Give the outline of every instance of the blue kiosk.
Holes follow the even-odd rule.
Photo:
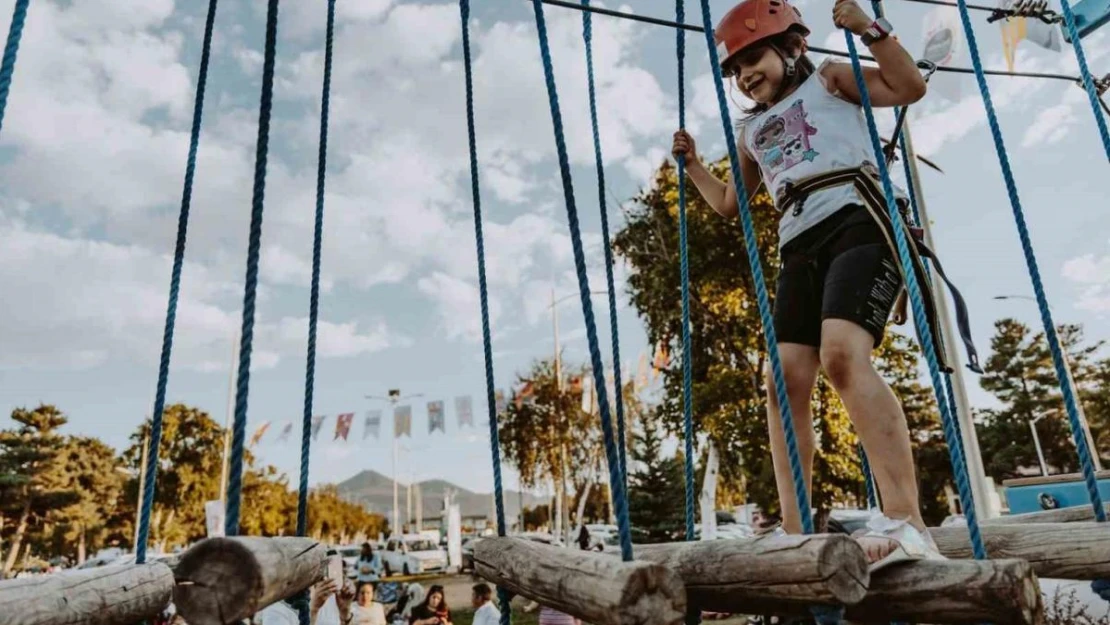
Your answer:
[[[1019,514],[1074,507],[1082,507],[1091,508],[1090,499],[1081,473],[1073,473],[1004,480],[1003,486],[1010,514]],[[1100,494],[1104,501],[1110,501],[1110,470],[1096,472]]]

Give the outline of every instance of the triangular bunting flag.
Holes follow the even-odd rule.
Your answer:
[[[411,436],[411,406],[407,405],[394,407],[394,438],[404,435]]]
[[[433,433],[437,430],[445,433],[445,425],[444,402],[437,400],[428,403],[427,409],[428,411],[429,434]]]
[[[457,421],[460,428],[465,425],[473,427],[473,418],[472,399],[468,394],[467,396],[460,396],[455,398],[455,406],[457,417]]]
[[[354,413],[344,413],[337,416],[335,435],[333,440],[337,440],[341,438],[346,441],[348,437],[351,425],[354,417]]]
[[[371,435],[376,439],[379,437],[382,414],[381,410],[373,410],[367,412],[364,425],[364,440]]]
[[[252,436],[249,443],[248,447],[254,447],[262,438],[269,427],[270,423],[271,422],[267,421],[261,424]]]

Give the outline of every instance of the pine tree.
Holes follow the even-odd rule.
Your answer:
[[[77,493],[58,483],[50,474],[65,440],[56,431],[67,422],[67,418],[54,405],[41,405],[33,410],[18,408],[12,412],[11,418],[19,424],[17,428],[0,431],[0,513],[15,519],[16,523],[0,576],[7,576],[13,568],[29,534],[37,529],[49,511],[73,503],[77,497]]]
[[[644,417],[639,430],[635,435],[629,459],[628,502],[631,524],[637,528],[638,540],[649,543],[670,541],[684,535],[685,519],[685,504],[684,461],[680,454],[668,457],[664,456],[662,449],[663,436],[660,424],[655,417]]]
[[[1030,328],[1012,318],[996,321],[991,344],[992,353],[985,363],[985,373],[980,382],[982,387],[993,394],[1003,406],[980,412],[983,422],[978,431],[987,473],[997,481],[1022,475],[1021,469],[1033,469],[1039,466],[1030,424],[1033,420],[1049,471],[1053,473],[1078,471],[1076,450],[1052,358],[1043,333],[1033,333]],[[1090,363],[1103,342],[1084,345],[1082,329],[1079,325],[1064,325],[1057,330],[1088,418],[1100,426],[1104,421],[1100,399],[1107,389],[1100,363]],[[1099,428],[1092,425],[1092,435],[1097,436]]]

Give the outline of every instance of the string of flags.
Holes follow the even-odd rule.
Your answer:
[[[655,349],[650,362],[646,353],[641,354],[636,373],[628,376],[637,392],[657,382],[662,371],[671,366],[670,354],[666,344],[660,343]],[[567,388],[573,393],[581,393],[581,410],[596,414],[598,407],[597,395],[592,376],[569,376]],[[447,402],[433,399],[426,404],[428,434],[440,433],[447,434]],[[412,437],[413,408],[411,404],[395,405],[392,410],[393,438]],[[364,412],[361,419],[363,440],[381,438],[383,423],[388,417],[383,409],[372,409]],[[453,408],[458,429],[475,427],[472,396],[464,395],[453,398]],[[336,415],[332,441],[349,441],[356,422],[356,412],[345,412]],[[535,400],[535,389],[532,381],[526,380],[513,393],[513,402],[518,407]],[[282,421],[274,443],[288,443],[292,437],[298,419]],[[310,420],[310,437],[317,442],[329,415],[315,415]],[[274,422],[264,421],[255,429],[248,446],[253,447],[260,443],[269,431]],[[501,414],[508,409],[508,400],[504,390],[495,390],[495,414]],[[608,397],[615,396],[615,383],[612,368],[605,375]]]
[[[393,437],[412,436],[413,407],[408,404],[395,406],[393,410]],[[447,434],[446,404],[441,399],[427,403],[428,434],[439,432]],[[380,438],[385,412],[379,409],[365,411],[362,420],[362,440]],[[453,402],[458,428],[474,427],[473,404],[471,396],[455,397]],[[346,412],[335,415],[335,426],[332,440],[348,441],[356,422],[356,412]],[[288,420],[281,423],[275,442],[284,443],[291,439],[297,420]],[[311,417],[310,432],[312,440],[318,440],[325,423],[330,417],[326,414]],[[258,426],[250,439],[249,446],[253,447],[261,442],[274,423],[266,420]],[[503,398],[503,392],[499,391],[499,397]]]

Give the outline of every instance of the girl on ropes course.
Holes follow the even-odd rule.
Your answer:
[[[899,401],[872,364],[871,351],[882,341],[887,321],[903,286],[894,242],[893,227],[887,212],[852,65],[826,60],[816,67],[806,55],[808,29],[797,10],[784,0],[745,0],[723,16],[714,33],[722,71],[753,104],[737,124],[741,176],[750,198],[764,182],[781,216],[779,230],[782,265],[775,299],[774,322],[807,490],[810,486],[815,446],[810,399],[819,368],[823,369],[841,398],[869,456],[883,503],[857,538],[874,569],[905,559],[941,558],[922,521],[908,427]],[[927,85],[913,59],[894,37],[886,19],[873,20],[852,0],[837,0],[831,12],[835,26],[853,31],[870,50],[879,67],[863,69],[873,106],[904,107],[923,98]],[[768,367],[768,419],[772,454],[783,519],[779,532],[803,533],[774,387]],[[684,156],[688,174],[708,204],[723,217],[736,217],[739,207],[732,182],[716,179],[698,158],[694,138],[682,129],[674,133],[672,155]],[[905,212],[906,195],[898,189],[898,202]]]

